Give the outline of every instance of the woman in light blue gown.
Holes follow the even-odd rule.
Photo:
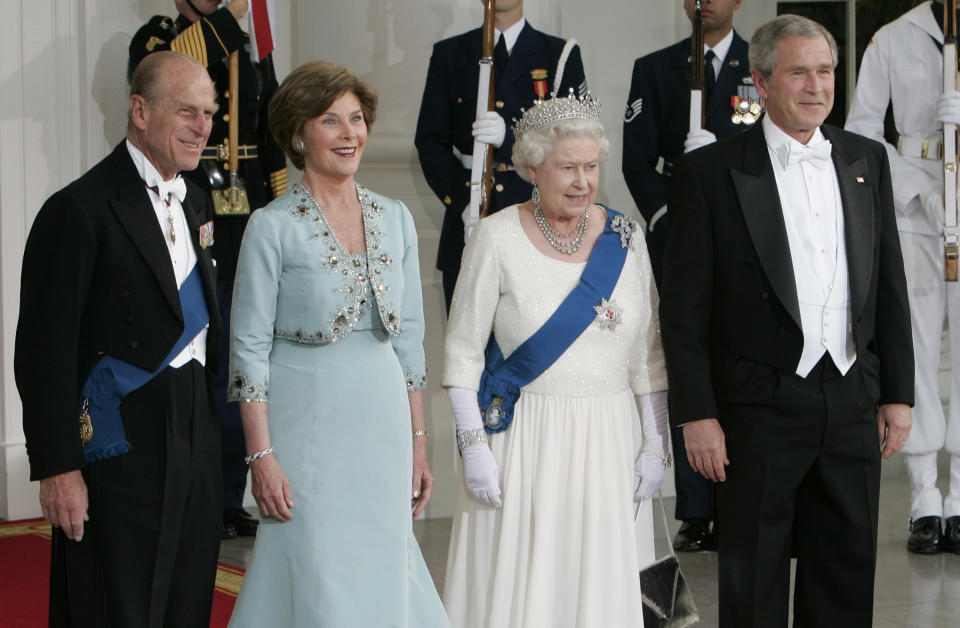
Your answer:
[[[254,497],[264,517],[230,627],[446,627],[449,623],[412,532],[412,521],[429,501],[433,478],[427,461],[422,394],[426,381],[422,344],[424,325],[415,226],[403,203],[377,195],[353,180],[376,110],[376,93],[344,67],[315,61],[294,70],[281,85],[268,108],[270,129],[295,166],[304,170],[303,182],[251,216],[240,251],[233,302],[230,400],[240,402]]]

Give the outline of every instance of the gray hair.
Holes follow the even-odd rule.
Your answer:
[[[546,157],[554,148],[557,140],[569,136],[588,136],[594,138],[598,145],[598,159],[601,163],[606,161],[609,155],[609,141],[605,136],[603,124],[597,119],[572,119],[560,120],[537,129],[526,132],[513,146],[512,161],[518,175],[529,183],[530,179],[528,167],[538,168],[544,161]]]
[[[829,43],[834,68],[838,65],[838,50],[836,42],[831,33],[821,24],[802,16],[791,14],[784,14],[760,26],[755,32],[750,42],[749,49],[749,59],[751,70],[757,70],[765,77],[769,77],[778,63],[778,56],[777,45],[781,40],[792,37],[816,38],[823,37]]]

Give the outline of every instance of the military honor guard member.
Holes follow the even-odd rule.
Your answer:
[[[886,150],[875,141],[823,124],[833,105],[837,47],[830,33],[815,21],[784,14],[757,29],[749,45],[752,77],[767,106],[762,121],[743,133],[683,156],[678,162],[669,200],[671,222],[665,258],[660,322],[668,372],[671,423],[682,427],[692,469],[716,482],[719,522],[719,624],[721,628],[784,627],[788,624],[792,556],[797,557],[792,616],[795,626],[866,627],[872,625],[881,462],[899,450],[909,435],[914,377],[909,307]]]
[[[207,67],[217,89],[219,109],[199,167],[183,175],[211,194],[213,190],[221,193],[230,183],[230,176],[224,163],[229,150],[229,54],[238,51],[238,145],[236,149],[241,187],[246,193],[247,205],[238,213],[226,213],[218,203],[214,222],[216,235],[213,254],[217,264],[219,306],[225,329],[220,355],[222,361],[215,382],[217,412],[222,424],[224,493],[223,538],[256,534],[257,522],[241,507],[248,471],[243,459],[246,454],[239,414],[235,405],[226,403],[229,325],[235,267],[243,234],[251,211],[263,206],[286,191],[287,177],[285,156],[267,129],[267,108],[277,85],[271,54],[259,61],[250,56],[249,38],[238,22],[248,11],[248,0],[232,0],[220,9],[220,0],[173,0],[179,14],[176,19],[156,15],[133,36],[129,52],[129,72],[133,71],[141,60],[154,51],[174,50],[194,57]]]
[[[944,4],[928,0],[877,31],[863,57],[854,99],[845,128],[885,143],[890,162],[897,222],[905,264],[911,310],[916,369],[916,390],[915,423],[903,451],[911,488],[910,531],[907,546],[911,552],[926,554],[942,551],[960,553],[960,285],[944,280],[944,229],[945,225],[942,139],[943,123],[960,124],[960,92],[942,90]],[[949,411],[946,417],[939,396],[941,337],[945,316],[950,326],[951,388]],[[945,500],[937,487],[937,453],[945,447],[950,456],[949,492]],[[891,106],[895,134],[885,133],[885,121]]]
[[[684,153],[739,132],[758,120],[761,101],[750,76],[747,43],[733,29],[734,13],[740,5],[740,0],[702,0],[702,19],[706,76],[704,129],[689,134],[689,119],[692,59],[690,38],[635,60],[623,129],[623,174],[637,207],[647,224],[646,240],[657,285],[661,287],[662,262],[668,229],[667,197],[674,161]],[[714,517],[713,486],[689,467],[681,430],[671,430],[677,494],[675,517],[683,522],[673,542],[676,551],[694,551],[716,549],[716,532],[709,527]],[[683,5],[692,23],[694,17],[694,0],[684,0]]]
[[[218,555],[222,495],[219,425],[214,414],[210,369],[217,365],[221,326],[216,304],[212,212],[207,194],[177,173],[195,169],[209,134],[216,105],[214,87],[202,64],[176,52],[163,52],[142,63],[132,77],[127,138],[87,173],[48,199],[34,220],[24,251],[14,370],[23,406],[23,424],[32,480],[40,480],[40,503],[45,518],[53,525],[50,582],[50,627],[126,627],[167,626],[206,628],[209,624]]]
[[[463,214],[469,203],[473,143],[475,138],[491,145],[494,151],[494,185],[489,206],[490,213],[531,198],[531,185],[517,175],[511,161],[514,138],[511,130],[512,120],[522,118],[521,108],[527,108],[553,91],[565,40],[534,29],[524,18],[522,0],[497,0],[495,8],[495,110],[475,120],[480,59],[482,55],[481,28],[436,43],[431,57],[418,120],[415,141],[424,177],[445,208],[436,267],[442,271],[444,293],[448,311],[459,271],[465,236]],[[565,96],[572,87],[578,95],[586,95],[587,87],[579,46],[572,46],[563,64],[559,93]]]

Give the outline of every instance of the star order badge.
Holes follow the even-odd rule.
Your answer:
[[[593,306],[597,315],[595,321],[602,330],[606,330],[615,331],[616,327],[622,322],[622,309],[618,307],[614,301],[601,298],[601,305]]]

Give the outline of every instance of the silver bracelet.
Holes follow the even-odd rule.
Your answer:
[[[268,447],[245,457],[244,460],[247,465],[256,460],[263,457],[274,453],[275,449],[272,447]]]
[[[487,436],[485,431],[482,427],[457,433],[457,440],[458,448],[461,454],[465,448],[477,444],[487,442]]]
[[[640,450],[641,453],[648,453],[653,455],[663,461],[665,467],[669,467],[672,462],[672,458],[669,453],[665,452],[660,446],[648,440],[643,442],[643,444]]]

